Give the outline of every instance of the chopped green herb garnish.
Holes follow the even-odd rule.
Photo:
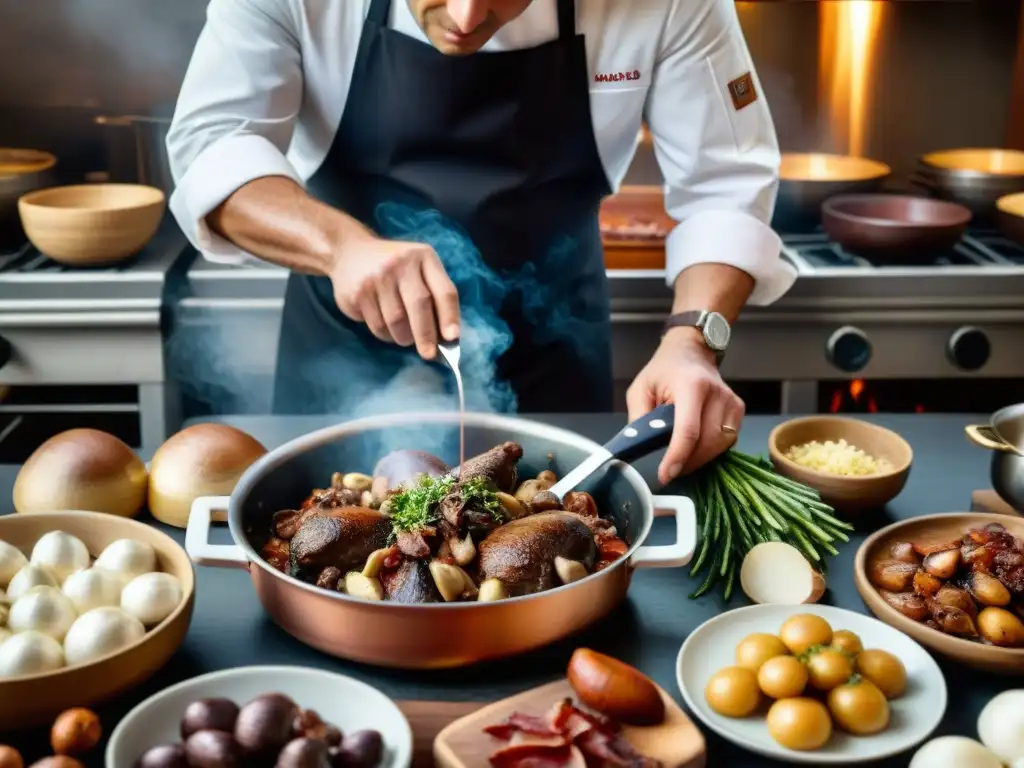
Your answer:
[[[438,478],[422,476],[417,484],[401,491],[389,499],[388,508],[392,518],[392,526],[396,534],[400,531],[416,531],[436,524],[440,520],[439,503],[455,488],[456,480],[451,474]],[[466,506],[493,515],[498,522],[504,520],[504,511],[487,478],[477,477],[459,485]]]

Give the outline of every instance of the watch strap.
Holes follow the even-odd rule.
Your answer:
[[[710,312],[706,310],[692,310],[672,314],[666,320],[663,326],[662,337],[671,330],[675,328],[686,327],[696,328],[702,332],[702,339],[707,318]],[[726,351],[715,349],[708,344],[705,337],[705,343],[708,347],[715,355],[716,361],[720,364],[725,357]]]

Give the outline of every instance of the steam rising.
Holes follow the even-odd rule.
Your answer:
[[[542,345],[569,340],[579,352],[601,347],[608,317],[603,307],[580,310],[574,284],[579,277],[577,243],[568,237],[560,240],[539,263],[529,262],[514,272],[498,273],[486,264],[466,232],[434,210],[421,210],[387,202],[376,209],[376,231],[385,238],[427,243],[437,252],[460,295],[462,364],[467,411],[515,413],[518,401],[511,385],[499,372],[499,359],[512,346],[514,334],[500,312],[511,305],[529,326],[533,342]],[[349,362],[341,350],[329,350],[302,368],[315,395],[306,412],[335,414],[339,421],[394,412],[447,412],[457,410],[454,378],[443,362],[425,362],[410,351],[396,349],[390,363],[395,367],[384,375],[377,367]],[[169,337],[167,353],[169,373],[178,380],[184,393],[211,414],[266,412],[271,401],[266,381],[257,386],[247,372],[253,365],[244,361],[245,356],[273,354],[274,346],[252,338],[252,329],[229,323],[225,313],[209,315],[196,323],[194,307],[188,326],[178,325]],[[381,444],[367,451],[377,456],[399,447],[430,451],[449,460],[457,453],[457,434],[434,426],[422,429],[411,427],[381,434]],[[207,329],[203,335],[188,330],[198,325]]]

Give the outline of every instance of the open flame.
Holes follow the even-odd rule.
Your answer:
[[[874,74],[877,43],[887,3],[876,0],[833,0],[819,3],[819,96],[823,104],[827,105],[832,142],[836,150],[863,157],[866,148],[868,123],[870,115],[869,100]]]

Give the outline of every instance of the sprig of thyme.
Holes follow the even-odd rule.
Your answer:
[[[440,520],[439,505],[457,483],[455,476],[432,477],[423,475],[415,485],[406,488],[391,497],[388,502],[388,510],[391,516],[394,533],[405,531],[412,532],[435,525]],[[504,518],[504,510],[487,478],[476,476],[459,485],[465,505],[492,514],[500,523]]]

